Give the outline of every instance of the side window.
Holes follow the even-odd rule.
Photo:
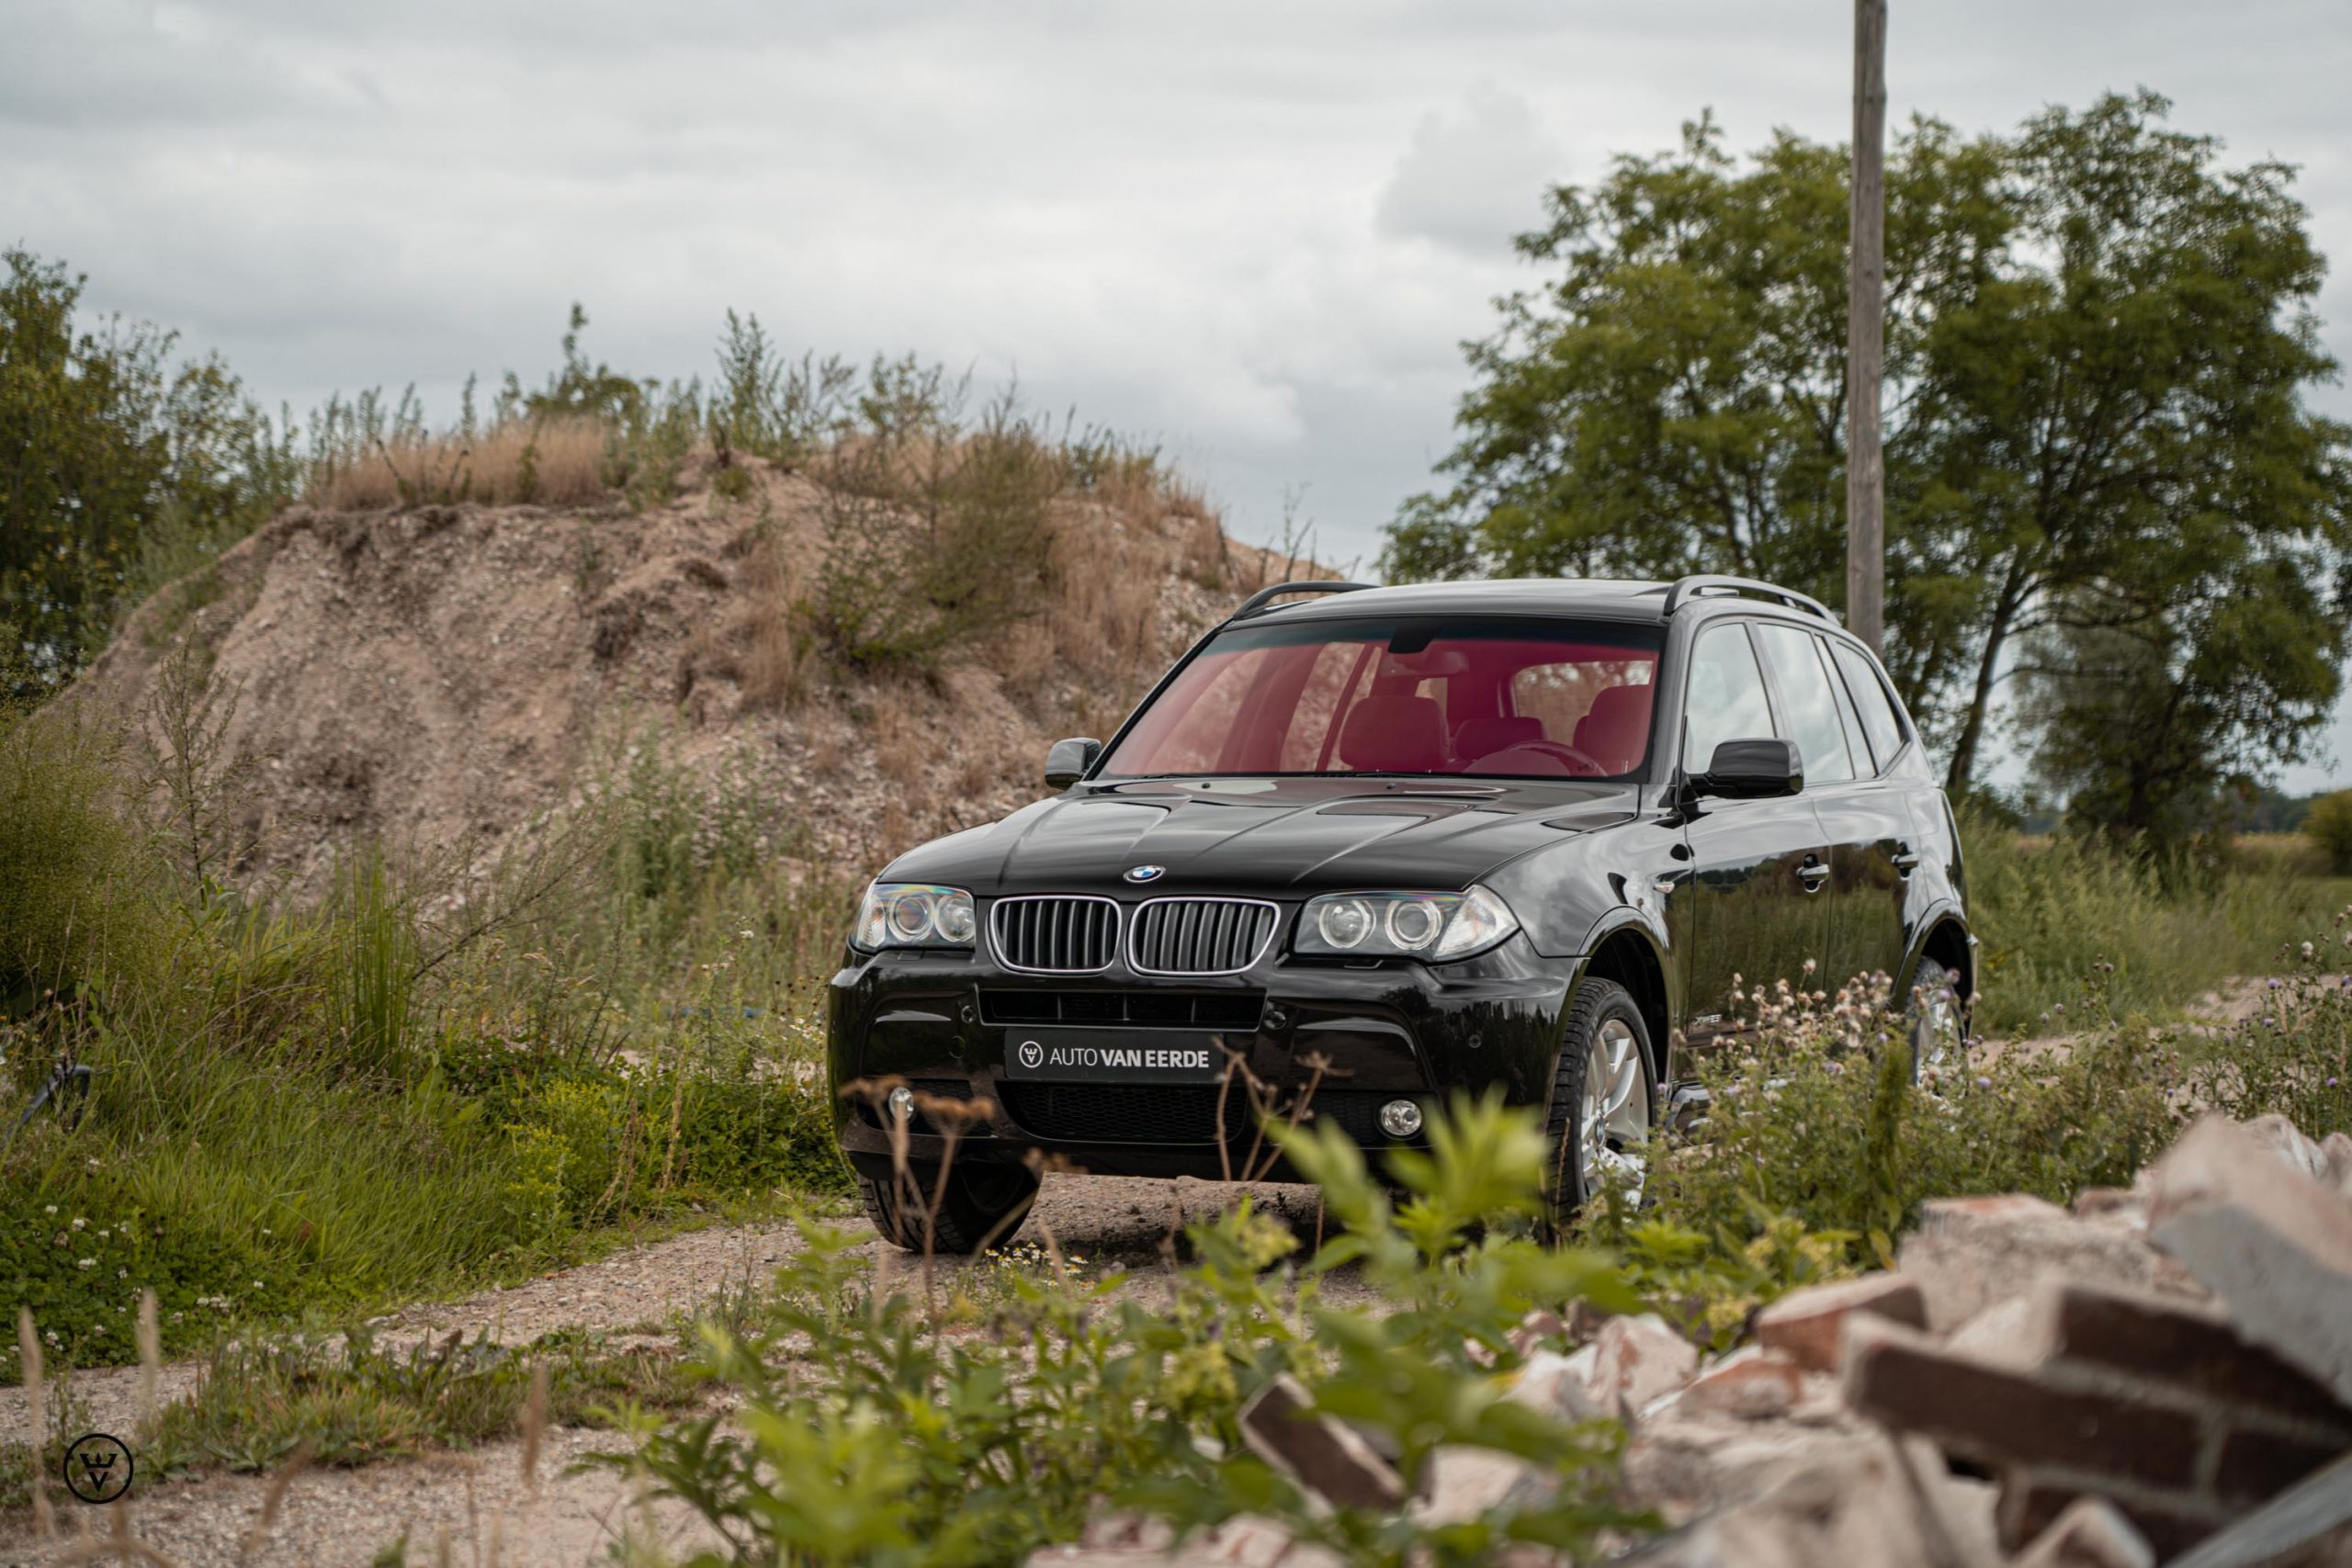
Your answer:
[[[1683,766],[1693,773],[1705,771],[1716,747],[1726,740],[1770,736],[1775,732],[1762,676],[1743,623],[1732,622],[1711,627],[1698,638],[1691,656],[1685,713],[1687,730]]]
[[[1830,660],[1826,640],[1815,636],[1815,655],[1826,672],[1857,776],[1869,776],[1892,757],[1892,752],[1878,753],[1879,761],[1875,761],[1845,682],[1838,675]]]
[[[1789,736],[1800,751],[1806,784],[1850,780],[1856,775],[1827,672],[1813,636],[1798,627],[1761,623],[1756,628],[1788,709]]]
[[[1883,769],[1904,744],[1904,731],[1880,677],[1861,653],[1844,644],[1832,642],[1830,647],[1842,671],[1872,750]]]

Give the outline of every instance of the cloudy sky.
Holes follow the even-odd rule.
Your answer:
[[[1487,330],[1492,297],[1529,280],[1507,249],[1547,182],[1591,180],[1611,152],[1669,147],[1682,120],[1711,106],[1741,147],[1782,126],[1834,141],[1849,124],[1850,8],[1841,1],[1194,0],[1177,6],[1115,0],[597,0],[339,5],[0,0],[0,234],[89,273],[91,303],[177,325],[192,346],[220,349],[262,397],[306,408],[336,388],[413,383],[445,414],[468,370],[545,374],[570,300],[587,302],[591,352],[641,375],[703,371],[724,309],[753,310],[786,344],[854,355],[909,350],[1020,383],[1036,402],[1155,438],[1203,478],[1245,536],[1274,535],[1289,493],[1327,559],[1371,558],[1380,526],[1447,447],[1464,339]],[[2342,0],[1894,1],[1889,62],[1891,114],[1933,113],[1971,130],[2007,126],[2041,106],[2145,84],[2177,99],[2176,123],[2298,164],[2322,248],[2352,258],[2352,24]],[[2322,301],[2333,350],[2352,359],[2352,280],[2338,276]],[[2332,736],[2333,777],[2352,777],[2352,712]]]

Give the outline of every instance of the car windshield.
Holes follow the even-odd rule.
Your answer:
[[[1098,778],[1293,774],[1434,774],[1489,777],[1623,777],[1638,773],[1646,760],[1660,633],[1655,626],[1499,617],[1487,619],[1317,620],[1227,629],[1187,662],[1115,743]]]

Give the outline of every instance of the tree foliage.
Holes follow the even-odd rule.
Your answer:
[[[1926,119],[1897,139],[1887,170],[1886,427],[1889,664],[1965,787],[1978,765],[1997,688],[2025,641],[2086,619],[2184,649],[2244,581],[2291,576],[2312,591],[2271,610],[2267,647],[2304,639],[2324,669],[2296,660],[2268,690],[2181,705],[2178,717],[2239,716],[2223,759],[2250,760],[2257,739],[2292,749],[2334,697],[2352,491],[2346,428],[2310,412],[2302,394],[2333,373],[2311,310],[2324,270],[2283,164],[2222,165],[2218,142],[2168,128],[2165,101],[2146,92],[2035,116],[2011,136],[1969,138]],[[1843,592],[1847,152],[1783,132],[1743,164],[1703,118],[1669,155],[1621,158],[1597,185],[1549,193],[1550,224],[1518,243],[1559,276],[1503,302],[1500,330],[1467,349],[1476,383],[1461,406],[1449,491],[1414,498],[1393,525],[1383,563],[1393,577],[1734,572],[1781,581],[1839,603]]]
[[[175,335],[148,323],[111,319],[92,329],[76,322],[84,279],[22,250],[9,250],[0,283],[0,624],[23,671],[11,685],[38,692],[71,676],[106,641],[119,601],[138,577],[141,555],[166,536],[185,553],[188,541],[211,547],[249,529],[291,490],[294,464],[270,422],[256,412],[233,375],[215,357],[174,364]]]

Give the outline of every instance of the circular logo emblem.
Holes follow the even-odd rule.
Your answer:
[[[1035,1069],[1042,1064],[1044,1053],[1040,1044],[1034,1041],[1024,1041],[1018,1047],[1019,1059],[1024,1066]]]
[[[94,1433],[78,1438],[67,1450],[62,1461],[63,1478],[75,1497],[88,1504],[107,1504],[122,1496],[130,1487],[134,1463],[129,1446],[108,1434]]]
[[[1165,874],[1166,867],[1157,864],[1142,864],[1131,868],[1124,874],[1125,880],[1134,884],[1144,884],[1156,881]]]

